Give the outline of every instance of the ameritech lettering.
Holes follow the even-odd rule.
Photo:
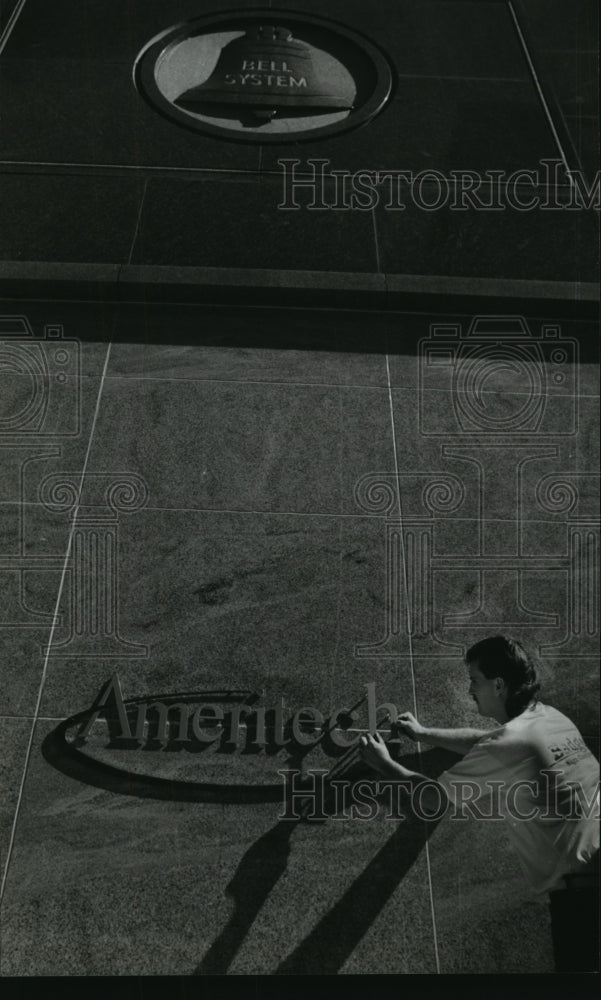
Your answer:
[[[326,716],[320,709],[310,706],[287,709],[283,695],[272,705],[259,705],[244,703],[226,704],[208,701],[141,701],[137,698],[131,705],[124,701],[119,678],[115,673],[92,708],[78,734],[80,740],[86,740],[100,718],[117,725],[112,739],[133,744],[154,746],[167,743],[211,743],[218,740],[233,747],[249,743],[255,748],[278,748],[291,743],[309,748],[327,736],[333,747],[347,749],[356,745],[364,731],[375,732],[384,722],[396,723],[398,716],[396,706],[388,702],[378,705],[374,681],[364,685],[365,695],[353,706],[338,705]],[[390,742],[394,742],[391,732],[386,730]],[[363,725],[359,711],[364,706]]]

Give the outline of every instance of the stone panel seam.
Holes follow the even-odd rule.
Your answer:
[[[400,528],[403,588],[405,597],[408,593],[407,564],[405,549],[403,525],[402,504],[396,435],[392,389],[390,376],[389,358],[387,354],[386,359],[391,426],[395,475],[398,486],[397,498]],[[433,944],[437,974],[441,973],[432,882],[429,842],[426,837],[425,846],[425,855],[432,926]],[[417,700],[416,683],[411,629],[407,627],[413,706],[413,710],[417,714]],[[421,747],[418,741],[416,745],[418,756],[421,760]],[[407,603],[406,613],[409,618],[409,607]]]
[[[32,751],[37,721],[41,721],[40,708],[48,669],[48,665],[56,623],[58,616],[71,553],[72,542],[76,521],[75,515],[71,523],[70,532],[53,615],[54,620],[51,627],[34,712],[25,758],[13,820],[7,853],[0,886],[0,902],[3,897],[16,837],[16,833]],[[94,436],[110,354],[111,343],[107,350],[88,442],[80,479],[79,495],[84,482]]]

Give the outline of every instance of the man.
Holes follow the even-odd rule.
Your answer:
[[[556,971],[599,971],[598,849],[599,845],[599,765],[572,722],[559,711],[539,701],[535,666],[519,642],[504,636],[492,636],[471,647],[466,656],[470,679],[469,691],[481,715],[495,720],[497,727],[487,731],[472,729],[435,729],[422,726],[411,713],[400,714],[397,728],[411,738],[464,755],[462,760],[438,777],[439,790],[454,804],[495,799],[525,873],[537,892],[549,891]],[[384,775],[415,787],[426,781],[432,789],[432,781],[394,761],[378,732],[361,737],[363,760]]]

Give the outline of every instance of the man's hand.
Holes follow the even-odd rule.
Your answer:
[[[383,774],[389,774],[395,767],[387,747],[384,741],[378,732],[373,735],[369,734],[361,737],[361,756],[363,761],[375,770]]]
[[[397,722],[394,727],[403,735],[407,736],[412,740],[416,741],[423,737],[425,733],[425,729],[409,711],[400,715]]]
[[[410,786],[422,784],[428,780],[424,775],[412,771],[406,768],[398,762],[393,761],[386,745],[380,734],[378,732],[362,736],[360,741],[361,745],[360,750],[363,761],[390,780],[398,781]]]

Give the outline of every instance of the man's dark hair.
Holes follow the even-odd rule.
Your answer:
[[[505,709],[510,719],[522,713],[531,702],[536,701],[540,685],[537,681],[534,660],[517,640],[501,635],[497,635],[479,641],[469,649],[466,655],[466,663],[477,663],[479,671],[489,679],[500,677],[506,682],[508,693]]]

